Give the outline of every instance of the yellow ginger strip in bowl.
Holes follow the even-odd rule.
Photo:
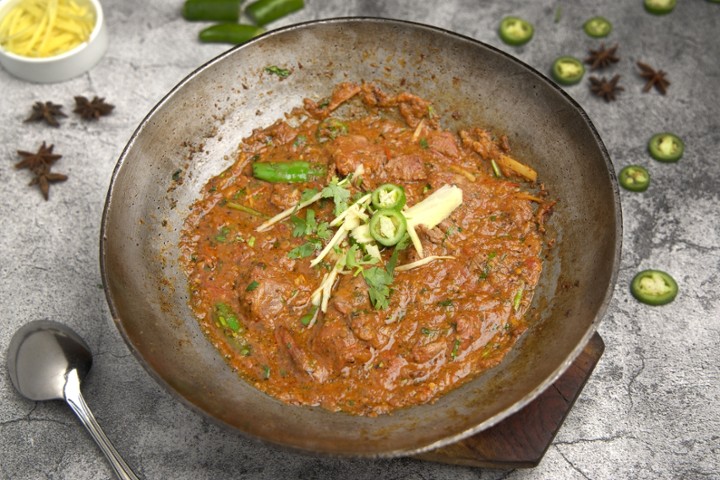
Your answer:
[[[54,56],[70,50],[87,41],[94,27],[96,20],[95,12],[87,1],[63,0],[20,0],[14,4],[0,21],[0,46],[6,51],[23,56],[40,58]]]

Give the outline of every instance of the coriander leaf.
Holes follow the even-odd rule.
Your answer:
[[[309,200],[319,192],[315,189],[307,189],[302,192],[300,199],[300,204]]]
[[[368,292],[373,306],[377,309],[386,309],[389,305],[389,301],[390,290],[389,286],[392,282],[393,278],[391,274],[386,270],[378,267],[371,267],[371,268],[363,270],[362,274],[369,288]]]
[[[315,216],[315,211],[312,209],[306,209],[306,216],[305,220],[306,224],[306,231],[305,233],[309,235],[315,231],[317,227],[317,224]]]
[[[315,251],[320,249],[322,245],[319,240],[311,240],[291,250],[288,254],[288,258],[295,259],[306,258],[312,255]]]
[[[394,269],[396,265],[398,260],[399,252],[407,248],[410,243],[410,236],[406,233],[400,240],[396,245],[392,254],[386,266],[388,274],[392,277],[394,274]]]
[[[311,209],[307,209],[305,220],[299,217],[294,215],[290,217],[290,219],[294,227],[292,234],[295,237],[300,237],[314,233],[314,232],[317,227],[317,223],[315,217],[315,211]]]
[[[301,237],[305,235],[306,228],[306,224],[305,220],[292,214],[290,218],[291,223],[292,223],[294,228],[292,233],[293,237]]]
[[[274,66],[269,66],[264,69],[269,73],[277,75],[282,78],[287,78],[290,74],[290,70],[281,68],[273,65]]]
[[[223,243],[228,240],[227,239],[228,234],[231,232],[230,228],[226,226],[223,226],[218,232],[216,236],[214,237],[217,242]]]
[[[347,202],[350,197],[350,191],[342,186],[338,185],[338,178],[333,178],[331,182],[321,191],[322,198],[332,198],[335,205],[335,215],[338,215],[348,208]]]
[[[255,290],[259,285],[260,284],[256,281],[252,281],[246,288],[246,292],[251,292]]]
[[[327,222],[321,222],[317,227],[316,233],[317,237],[323,240],[325,240],[329,239],[332,235],[332,233],[329,228],[329,223]]]

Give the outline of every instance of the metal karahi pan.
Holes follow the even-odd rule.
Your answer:
[[[100,256],[103,278],[113,320],[133,353],[152,376],[186,405],[216,421],[251,436],[291,448],[318,453],[372,457],[388,457],[414,454],[452,443],[491,426],[522,408],[553,382],[571,364],[593,334],[611,297],[619,261],[622,222],[617,183],[607,152],[585,113],[569,96],[538,72],[499,50],[445,30],[407,22],[367,18],[351,18],[311,22],[277,30],[219,56],[189,75],[152,110],[130,139],[114,171],[103,216]],[[238,143],[255,128],[268,126],[305,98],[322,99],[341,81],[375,81],[389,91],[407,90],[432,101],[450,130],[472,125],[486,126],[508,135],[515,156],[532,165],[551,194],[559,200],[550,222],[550,234],[556,241],[548,253],[531,311],[538,318],[502,364],[430,405],[414,407],[377,417],[359,417],[312,408],[289,406],[265,395],[238,378],[204,336],[188,306],[187,282],[178,265],[178,240],[185,216],[207,180],[232,164]],[[292,69],[292,74],[284,80],[265,71],[270,64]],[[449,112],[460,112],[458,121]]]

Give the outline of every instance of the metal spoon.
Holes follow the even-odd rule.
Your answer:
[[[123,480],[139,480],[139,478],[120,456],[100,427],[81,395],[80,384],[89,371],[92,364],[92,355],[87,345],[80,336],[67,326],[53,321],[33,321],[20,328],[14,335],[10,343],[7,360],[11,381],[20,394],[29,399],[36,401],[61,399],[66,401],[104,453],[118,477]]]

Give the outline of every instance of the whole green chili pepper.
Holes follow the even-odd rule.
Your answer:
[[[183,16],[186,20],[193,21],[208,21],[231,22],[236,22],[239,17],[241,0],[186,0],[183,6]]]
[[[274,183],[291,183],[306,182],[316,177],[325,175],[326,171],[325,166],[304,161],[289,161],[287,162],[255,162],[252,166],[254,177],[263,180]]]
[[[250,19],[256,24],[260,26],[264,25],[301,9],[304,7],[304,0],[257,0],[246,7],[245,12]]]
[[[219,43],[240,44],[244,43],[265,32],[263,28],[250,25],[246,25],[233,23],[224,23],[210,26],[200,31],[199,36],[200,41],[207,43]]]

